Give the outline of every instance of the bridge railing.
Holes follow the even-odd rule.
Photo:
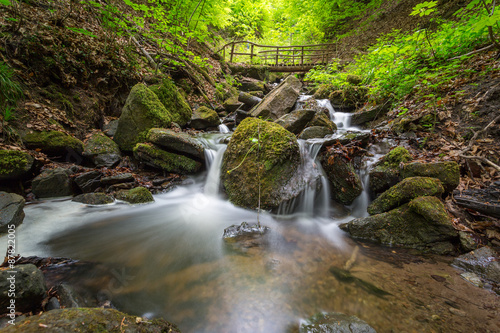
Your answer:
[[[242,58],[251,63],[257,63],[269,66],[305,66],[325,64],[337,55],[336,44],[293,45],[291,46],[280,46],[262,45],[247,41],[236,41],[224,45],[217,53],[221,53],[224,60],[229,56],[229,62],[234,62],[237,58],[240,63]]]

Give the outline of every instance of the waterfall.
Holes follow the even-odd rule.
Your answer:
[[[220,190],[220,178],[223,156],[226,149],[227,145],[221,142],[228,137],[228,134],[205,134],[198,137],[199,140],[205,148],[205,155],[206,167],[208,171],[204,186],[203,193],[207,196],[214,197],[218,197]],[[225,125],[219,125],[224,127],[229,131]],[[223,128],[220,129],[222,133]]]
[[[230,133],[230,132],[229,128],[225,125],[224,124],[220,124],[218,127],[221,134],[225,134]]]

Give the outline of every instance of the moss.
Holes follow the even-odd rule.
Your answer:
[[[190,174],[198,172],[201,168],[201,163],[185,156],[165,151],[152,144],[137,144],[133,151],[136,158],[153,167],[162,169],[168,172],[171,172],[183,174]]]
[[[406,164],[401,172],[403,178],[419,176],[424,177],[431,177],[438,178],[442,183],[445,188],[446,192],[450,192],[454,190],[458,185],[460,181],[460,174],[459,165],[455,162],[447,161],[449,162],[445,162],[425,163],[417,162]]]
[[[40,149],[44,152],[50,154],[57,154],[67,152],[68,149],[72,149],[78,153],[82,153],[83,149],[83,143],[79,140],[73,137],[62,132],[56,131],[43,131],[41,132],[33,132],[26,134],[23,138],[24,143],[31,149]]]
[[[0,153],[0,176],[5,176],[9,175],[16,174],[21,170],[25,170],[27,168],[31,167],[31,163],[34,162],[32,158],[30,164],[26,153],[21,151],[7,150],[2,150]]]
[[[327,99],[330,95],[334,89],[333,85],[329,84],[321,84],[318,88],[313,96],[316,99]]]
[[[119,149],[116,143],[104,134],[101,132],[97,132],[92,135],[87,142],[85,146],[84,155],[92,156],[96,155],[105,154],[112,152],[119,153]]]
[[[139,187],[129,190],[122,190],[116,193],[115,196],[118,200],[122,200],[133,204],[136,204],[152,202],[154,201],[154,199],[152,195],[147,188],[143,187]]]
[[[179,92],[177,88],[173,82],[167,79],[164,79],[161,85],[156,85],[149,87],[157,96],[161,102],[170,113],[172,117],[172,120],[181,126],[185,126],[191,118],[192,114],[192,110],[184,98]]]
[[[418,197],[411,201],[408,205],[414,212],[422,216],[427,220],[432,221],[436,223],[446,225],[450,225],[449,217],[447,212],[444,206],[441,201],[437,198],[433,196],[427,196],[425,197]]]
[[[383,161],[383,165],[387,167],[399,167],[400,163],[405,163],[411,161],[413,158],[411,154],[407,151],[407,149],[401,146],[398,146],[390,151],[389,153],[384,156]]]
[[[359,75],[355,75],[349,74],[351,75],[347,75],[346,80],[349,84],[356,86],[358,86],[363,81],[362,77],[358,76]]]
[[[368,212],[370,215],[379,214],[390,210],[408,202],[413,199],[420,196],[440,196],[444,193],[444,189],[439,179],[426,177],[411,177],[403,180],[383,193],[370,204],[368,208]]]

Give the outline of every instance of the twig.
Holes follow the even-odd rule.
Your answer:
[[[447,61],[452,60],[459,59],[459,58],[471,55],[485,51],[495,46],[495,44],[491,44],[491,45],[485,47],[468,53],[458,56],[447,59],[449,60]]]
[[[500,172],[500,166],[492,162],[484,157],[480,156],[474,156],[464,155],[460,154],[459,156],[466,159],[477,159],[487,164],[488,164],[494,168],[498,171]]]

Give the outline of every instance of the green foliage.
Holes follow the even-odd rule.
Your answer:
[[[436,9],[437,8],[433,8],[437,6],[437,1],[427,1],[417,5],[414,7],[412,12],[410,15],[412,16],[419,15],[420,17],[429,15],[435,11]]]
[[[17,103],[23,96],[21,85],[14,79],[15,75],[14,71],[10,67],[9,65],[1,61],[0,62],[0,109],[2,113],[4,122],[8,122],[14,118],[14,111]]]
[[[8,6],[12,5],[11,4],[9,0],[0,0],[0,5]]]

